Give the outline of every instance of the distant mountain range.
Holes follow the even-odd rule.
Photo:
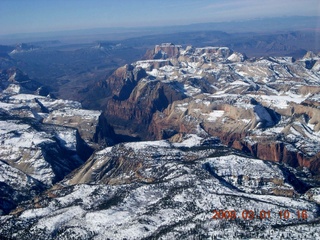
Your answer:
[[[138,37],[157,34],[162,34],[201,31],[222,31],[230,33],[242,33],[247,32],[265,33],[285,31],[315,31],[319,32],[320,28],[318,16],[311,17],[309,16],[297,16],[295,17],[285,17],[269,18],[253,19],[241,21],[218,22],[189,24],[190,25],[164,26],[161,27],[157,26],[129,28],[121,27],[74,30],[50,32],[34,33],[20,33],[5,35],[0,35],[0,44],[8,44],[22,42],[40,41],[56,39],[67,41],[79,41],[86,42],[100,39],[111,40],[121,40],[132,37]]]

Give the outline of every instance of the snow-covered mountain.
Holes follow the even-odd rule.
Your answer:
[[[145,139],[179,138],[182,134],[200,134],[199,129],[209,135],[219,137],[224,144],[250,153],[254,156],[263,159],[289,163],[292,167],[305,166],[319,173],[319,137],[320,121],[319,101],[320,87],[319,56],[309,52],[304,58],[296,60],[291,57],[267,57],[256,59],[249,59],[243,54],[235,52],[225,47],[194,48],[190,46],[185,48],[171,44],[157,45],[153,51],[149,51],[146,57],[155,58],[136,62],[118,69],[107,81],[107,85],[112,91],[112,96],[106,107],[106,113],[111,123],[117,128],[119,122],[129,127],[131,133],[140,135]]]
[[[270,57],[251,59],[226,47],[185,48],[168,43],[157,46],[146,54],[145,59],[119,68],[106,81],[107,98],[104,112],[81,109],[81,103],[27,93],[18,81],[4,81],[0,98],[0,189],[1,195],[0,238],[27,239],[231,239],[315,239],[319,238],[320,205],[320,146],[320,115],[319,104],[320,88],[319,55],[308,52],[304,58],[296,60],[291,57]],[[113,126],[118,134],[142,137],[145,141],[114,144],[115,134],[109,124]]]
[[[311,188],[298,178],[296,170],[277,164],[243,156],[217,143],[215,139],[202,139],[195,135],[189,135],[180,143],[171,143],[167,140],[119,144],[97,152],[82,166],[62,181],[31,201],[27,202],[9,216],[2,217],[2,226],[0,234],[8,237],[13,231],[16,238],[25,239],[32,237],[39,239],[177,239],[198,237],[202,239],[218,238],[239,239],[254,237],[268,239],[282,237],[288,239],[292,238],[315,239],[319,236],[319,188]],[[215,210],[232,211],[236,213],[237,219],[217,219]],[[255,215],[249,218],[246,211],[253,211]],[[286,211],[286,217],[278,214]],[[302,219],[302,213],[307,214],[305,219]],[[310,173],[306,170],[304,178]]]
[[[34,51],[40,48],[26,43],[20,43],[15,46],[15,49],[10,52],[10,54],[14,54],[26,52]]]

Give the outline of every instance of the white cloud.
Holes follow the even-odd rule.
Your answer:
[[[317,0],[251,0],[226,0],[224,1],[215,1],[215,3],[207,5],[201,9],[204,12],[222,20],[232,20],[252,18],[263,17],[288,16],[320,16],[320,2]]]

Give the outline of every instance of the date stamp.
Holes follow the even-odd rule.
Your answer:
[[[277,217],[281,219],[286,220],[294,218],[302,220],[306,220],[308,219],[308,215],[307,210],[298,210],[294,213],[293,213],[288,210],[281,210],[275,213],[270,211],[262,210],[259,211],[249,210],[246,209],[238,213],[236,210],[213,210],[212,212],[213,214],[212,219],[219,220],[233,220],[237,219],[250,220],[258,219],[262,220],[269,219]]]

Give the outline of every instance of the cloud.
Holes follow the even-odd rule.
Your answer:
[[[264,17],[287,16],[299,15],[310,16],[319,16],[320,12],[319,8],[320,6],[320,2],[317,0],[272,0],[264,1],[266,0],[229,0],[221,1],[219,0],[212,4],[209,4],[202,8],[203,11],[209,14],[213,15],[217,18],[221,17],[223,21],[228,19],[233,20],[251,18]]]

